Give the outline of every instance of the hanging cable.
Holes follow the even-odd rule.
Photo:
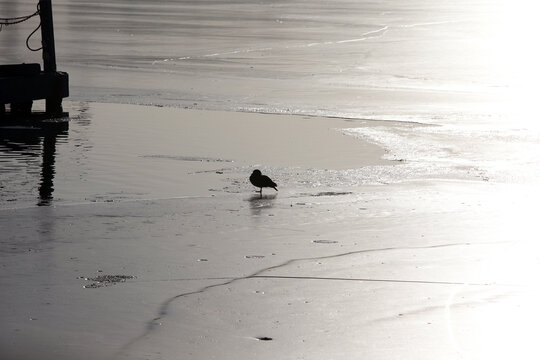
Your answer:
[[[5,18],[0,18],[0,26],[5,26],[17,24],[26,21],[35,16],[39,15],[40,11],[39,10],[39,1],[38,3],[36,12],[33,13],[29,15],[19,17]]]
[[[38,25],[28,36],[26,40],[26,44],[27,48],[31,51],[38,51],[42,50],[43,47],[42,46],[36,49],[31,48],[29,44],[29,41],[30,39],[37,30],[40,29],[41,25],[41,20],[40,18],[40,22]],[[37,7],[36,13],[34,14],[39,14],[40,12],[40,2],[38,2]]]
[[[6,26],[18,24],[28,20],[40,14],[40,2],[38,2],[35,12],[29,15],[17,17],[7,18],[0,18],[0,31],[2,31],[3,27]],[[27,38],[26,43],[27,48],[32,51],[41,51],[42,47],[35,49],[31,48],[29,44],[29,40],[34,34],[41,26],[41,20],[39,25],[33,30]]]
[[[43,47],[42,46],[38,48],[35,49],[30,47],[29,42],[30,39],[35,32],[41,27],[41,22],[29,35],[26,40],[26,44],[27,48],[31,51],[38,51],[42,50]]]

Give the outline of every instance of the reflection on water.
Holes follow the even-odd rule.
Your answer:
[[[42,129],[26,126],[11,126],[0,128],[0,151],[1,187],[0,202],[18,202],[20,197],[38,197],[37,205],[42,206],[50,205],[53,199],[54,185],[56,148],[57,138],[67,138],[67,129]],[[37,187],[37,195],[35,190]]]
[[[41,177],[41,182],[39,188],[39,196],[40,200],[38,205],[49,205],[53,198],[52,194],[54,190],[53,181],[55,172],[54,165],[55,161],[56,143],[56,135],[48,135],[43,138],[43,157]]]
[[[278,195],[276,194],[265,195],[261,194],[252,195],[249,199],[251,214],[255,216],[261,215],[262,211],[267,209],[271,209],[274,205],[274,201]]]

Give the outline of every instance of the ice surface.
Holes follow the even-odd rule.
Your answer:
[[[538,266],[534,212],[523,212],[536,204],[528,187],[446,182],[431,185],[392,185],[360,188],[353,194],[318,196],[295,194],[277,197],[251,197],[245,193],[212,197],[71,204],[0,211],[0,224],[6,237],[2,239],[1,347],[5,357],[59,359],[144,358],[157,353],[162,359],[187,358],[252,358],[254,352],[262,359],[310,357],[320,360],[335,356],[366,356],[371,359],[394,359],[396,354],[408,359],[506,357],[512,354],[538,354],[531,337],[538,319],[538,288],[534,279]],[[127,278],[113,286],[89,286],[87,279],[116,279],[119,275]],[[273,339],[257,343],[258,337]]]
[[[376,2],[349,0],[329,1],[88,1],[54,0],[53,4],[58,68],[69,73],[71,99],[63,104],[71,114],[70,130],[51,138],[0,129],[0,357],[11,359],[349,359],[509,359],[538,358],[536,339],[539,316],[537,218],[539,161],[536,86],[538,82],[535,5],[528,1]],[[35,19],[0,31],[0,63],[41,62],[40,54],[27,51],[23,42],[37,25]],[[280,193],[258,195],[246,179],[255,166],[278,182]],[[0,17],[19,16],[34,12],[36,1],[0,1]],[[166,106],[178,109],[104,104],[95,102]],[[280,113],[288,116],[234,113],[238,111]],[[318,118],[305,115],[337,116],[349,119]],[[213,113],[185,109],[221,110]],[[29,44],[40,45],[37,36]]]

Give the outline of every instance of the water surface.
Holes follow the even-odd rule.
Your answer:
[[[411,118],[434,122],[473,121],[507,113],[522,113],[530,97],[530,80],[538,74],[535,64],[538,57],[531,48],[535,26],[528,12],[534,10],[529,2],[491,1],[455,1],[448,3],[419,0],[404,3],[345,0],[335,1],[263,1],[138,1],[116,0],[105,2],[54,0],[54,15],[58,68],[70,73],[71,98],[76,100],[168,105],[178,107],[333,115],[351,117],[390,117],[396,119]],[[40,61],[40,54],[26,50],[25,39],[38,23],[35,17],[30,21],[4,29],[0,35],[0,63]],[[21,16],[35,11],[35,1],[4,0],[0,6],[1,16]],[[39,47],[39,36],[30,40],[30,46]]]

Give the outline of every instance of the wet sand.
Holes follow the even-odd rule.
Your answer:
[[[1,243],[0,346],[4,358],[25,359],[300,359],[358,358],[375,359],[432,359],[533,358],[539,353],[533,340],[538,319],[537,255],[535,209],[538,199],[534,184],[488,181],[472,171],[434,174],[429,160],[423,159],[425,177],[404,177],[409,162],[389,159],[385,149],[344,133],[339,129],[375,128],[382,123],[319,118],[221,112],[206,112],[146,107],[81,103],[72,105],[72,123],[68,134],[56,142],[52,198],[47,206],[38,206],[39,160],[34,171],[30,155],[20,154],[18,159],[36,174],[25,195],[4,198],[0,212]],[[265,189],[262,199],[246,179],[256,166],[278,183],[279,192]],[[3,179],[3,190],[18,183]],[[406,131],[410,124],[388,124]]]

